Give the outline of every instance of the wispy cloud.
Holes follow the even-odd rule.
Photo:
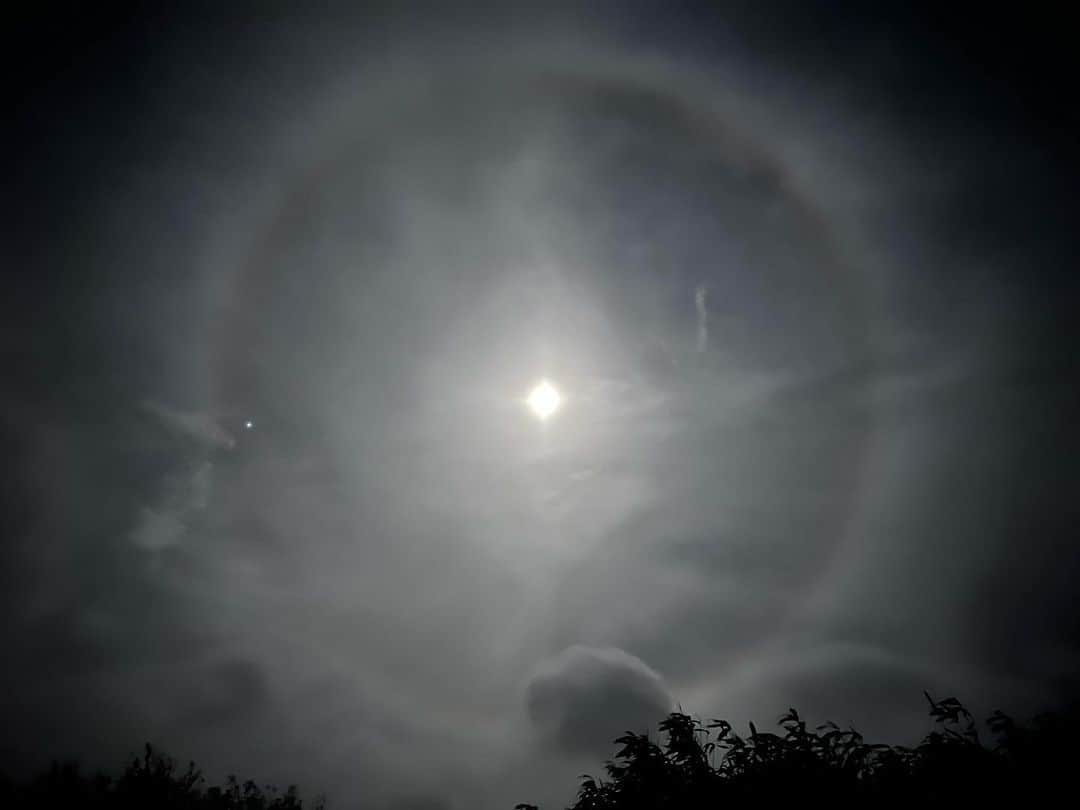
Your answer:
[[[601,648],[573,645],[542,664],[528,685],[526,697],[530,718],[547,742],[569,752],[605,752],[614,737],[627,727],[648,730],[672,708],[673,701],[660,675],[639,658],[619,648]]]
[[[227,430],[210,414],[204,411],[187,411],[176,409],[152,400],[143,400],[140,404],[143,409],[157,417],[162,425],[173,432],[204,445],[217,448],[232,449],[236,443],[235,437]]]
[[[234,448],[236,439],[208,413],[201,411],[181,411],[151,400],[143,400],[141,407],[156,417],[161,425],[168,431],[193,445],[194,457],[186,453],[175,462],[175,467],[159,482],[157,492],[152,502],[141,507],[136,514],[128,539],[135,546],[146,551],[157,552],[179,545],[196,515],[207,508],[210,500],[214,473],[213,462],[207,458],[209,450]]]
[[[179,545],[191,522],[209,504],[213,478],[213,464],[208,461],[201,461],[192,468],[184,468],[167,476],[161,485],[157,499],[152,505],[141,507],[128,538],[134,545],[147,551],[159,551]]]
[[[697,313],[697,348],[699,352],[705,352],[708,347],[708,289],[703,285],[698,285],[695,290],[695,305]]]

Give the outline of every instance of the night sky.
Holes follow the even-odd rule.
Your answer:
[[[1080,456],[1077,301],[1077,137],[1072,34],[1046,7],[939,11],[930,4],[863,3],[336,5],[317,14],[298,4],[241,3],[16,11],[4,29],[0,449],[0,769],[18,775],[60,756],[111,767],[149,739],[184,761],[327,794],[332,807],[444,810],[569,802],[582,771],[596,771],[626,727],[646,728],[672,708],[766,726],[790,705],[890,742],[913,742],[927,729],[922,689],[1022,715],[1072,701],[1080,690]],[[538,420],[525,398],[544,379],[563,397],[550,418]]]

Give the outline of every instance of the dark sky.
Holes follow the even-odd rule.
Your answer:
[[[148,7],[20,12],[5,20],[0,336],[3,346],[0,757],[14,773],[60,755],[108,766],[149,739],[208,768],[328,792],[332,806],[439,809],[564,803],[626,725],[646,725],[676,704],[700,716],[767,723],[789,706],[899,742],[925,730],[922,689],[1024,714],[1074,699],[1080,686],[1077,405],[1076,119],[1068,27],[1043,7],[940,11],[927,4],[813,3],[494,5],[454,11],[396,4],[332,8],[237,3],[166,12]],[[534,419],[523,399],[538,380],[551,379],[565,400],[548,422]]]

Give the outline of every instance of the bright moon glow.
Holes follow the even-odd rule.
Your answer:
[[[530,392],[526,401],[533,414],[542,421],[546,420],[558,410],[562,399],[556,388],[549,382],[545,380],[537,384]]]

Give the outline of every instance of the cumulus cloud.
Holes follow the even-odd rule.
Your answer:
[[[612,740],[627,730],[643,731],[651,729],[672,709],[673,701],[660,675],[640,659],[618,648],[602,648],[573,645],[541,664],[526,688],[526,703],[530,719],[546,743],[569,753],[604,754],[609,752]]]

